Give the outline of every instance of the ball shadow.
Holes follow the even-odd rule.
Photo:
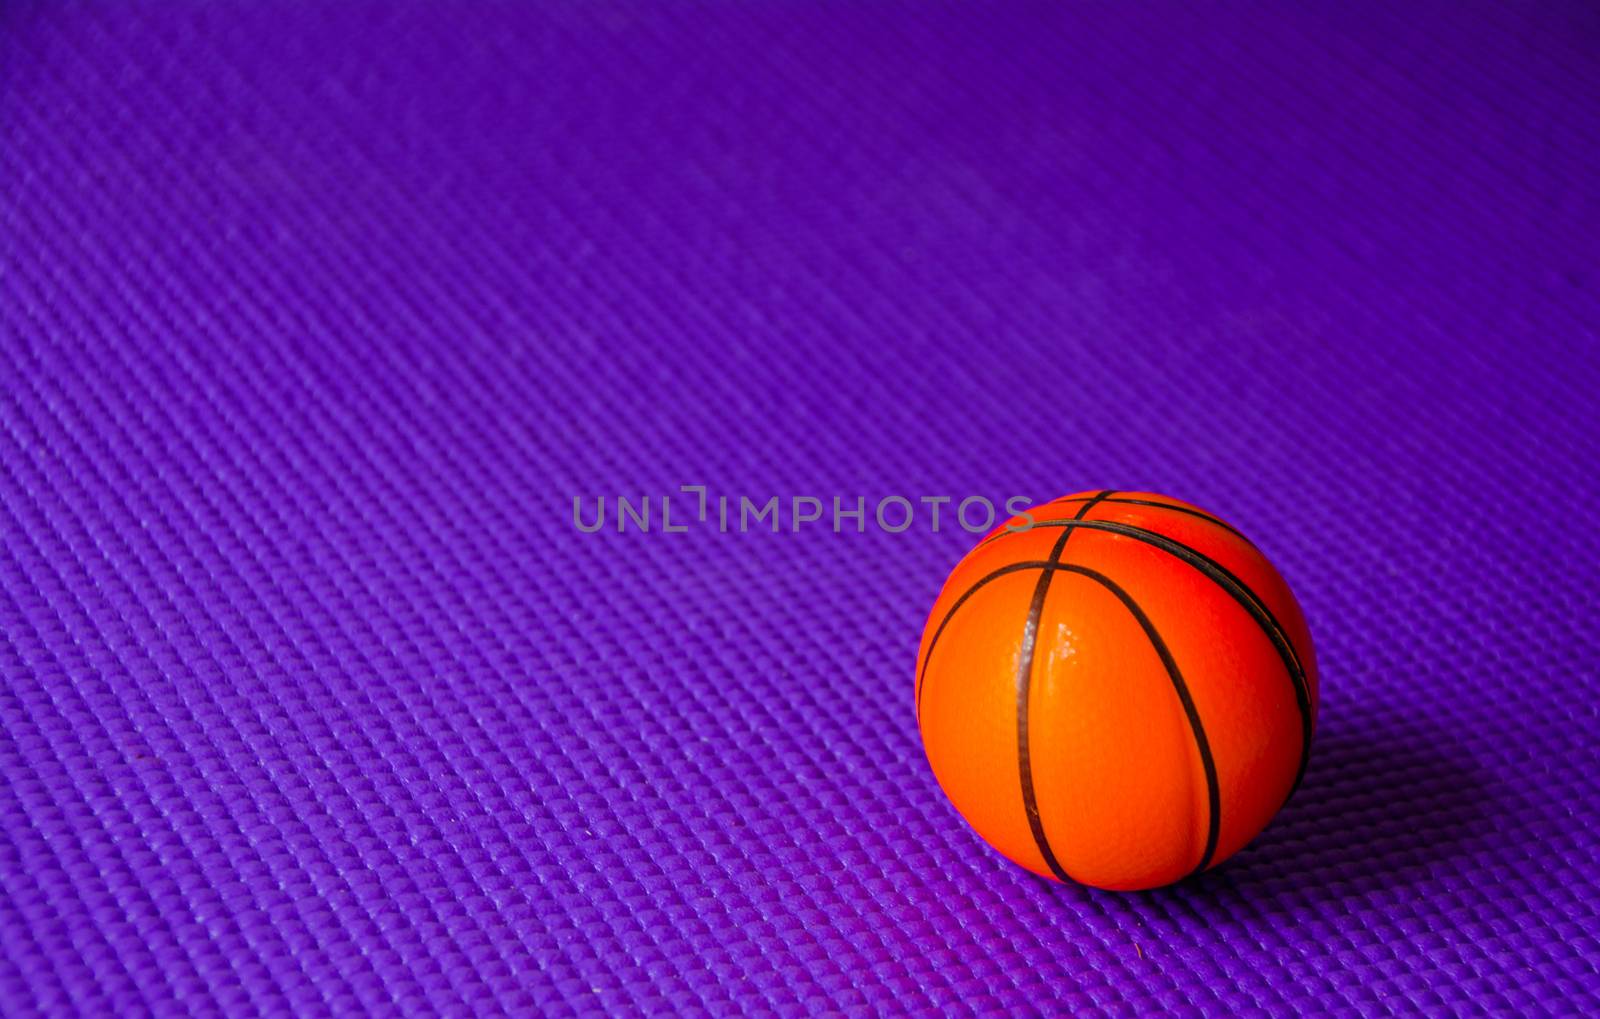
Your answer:
[[[1446,731],[1426,720],[1386,718],[1326,725],[1315,741],[1311,761],[1302,787],[1265,832],[1236,856],[1211,872],[1146,895],[1179,900],[1192,909],[1250,903],[1259,906],[1279,897],[1298,903],[1331,903],[1373,891],[1400,892],[1458,861],[1506,810],[1495,805],[1496,792],[1485,782],[1468,749]]]

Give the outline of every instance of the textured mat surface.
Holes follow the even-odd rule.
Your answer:
[[[1298,13],[1151,6],[675,5],[101,5],[6,3],[0,23],[0,1011],[108,1014],[282,1011],[1040,1011],[1596,1011],[1596,440],[1600,23],[1593,5],[1304,6]],[[688,482],[725,496],[1051,495],[1103,485],[1164,491],[1225,514],[1273,557],[1305,603],[1324,671],[1321,726],[1304,789],[1258,841],[1214,874],[1154,894],[1114,895],[1042,883],[988,852],[939,796],[915,736],[911,677],[921,623],[947,570],[974,539],[959,531],[583,534],[572,525],[571,497],[657,494]]]

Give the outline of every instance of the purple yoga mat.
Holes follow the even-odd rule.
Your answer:
[[[21,3],[0,5],[0,1013],[972,1013],[1590,1012],[1597,1011],[1597,390],[1600,386],[1600,16],[1591,4],[830,4]],[[947,571],[977,539],[949,521],[887,534],[870,516],[884,497],[1050,497],[1104,486],[1165,492],[1223,514],[1271,556],[1303,601],[1323,668],[1320,724],[1304,786],[1257,842],[1212,873],[1157,892],[1119,895],[1036,880],[987,848],[946,803],[923,758],[911,700],[920,628]],[[709,520],[679,492],[672,533],[578,529],[571,500],[662,495],[704,484]],[[818,497],[824,522],[781,533],[715,527],[717,498]],[[866,533],[829,526],[833,497],[867,499]]]

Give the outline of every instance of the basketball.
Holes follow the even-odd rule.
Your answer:
[[[1193,505],[1152,493],[1105,490],[1074,494],[1035,507],[991,531],[956,565],[934,604],[922,638],[916,675],[916,711],[926,754],[941,789],[976,832],[1004,856],[1040,876],[1113,890],[1149,890],[1213,868],[1243,847],[1265,827],[1298,786],[1307,766],[1319,697],[1310,633],[1293,593],[1266,557],[1233,526]]]

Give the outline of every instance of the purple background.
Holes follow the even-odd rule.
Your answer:
[[[1185,11],[1185,5],[327,5],[11,4],[0,18],[0,1011],[666,1011],[1116,1010],[1594,1011],[1597,998],[1596,440],[1600,15],[1594,5],[1320,4]],[[964,533],[577,535],[570,497],[659,492],[692,481],[725,495],[1053,495],[1102,485],[1161,490],[1223,513],[1271,554],[1303,599],[1324,668],[1321,725],[1305,787],[1264,836],[1215,874],[1160,892],[1122,896],[1042,883],[988,852],[939,795],[920,750],[910,699],[919,630],[944,574],[974,539]]]

